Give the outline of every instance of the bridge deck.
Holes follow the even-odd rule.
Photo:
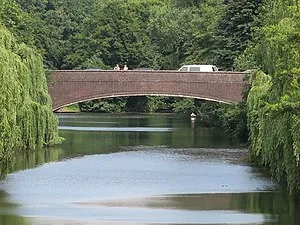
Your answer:
[[[64,106],[83,101],[94,99],[111,97],[126,96],[151,95],[170,96],[177,96],[204,99],[221,102],[238,102],[242,100],[242,94],[245,84],[244,80],[245,73],[237,72],[189,72],[167,71],[122,71],[108,70],[94,71],[72,70],[62,70],[58,71],[53,71],[50,76],[49,91],[52,99],[54,111]]]

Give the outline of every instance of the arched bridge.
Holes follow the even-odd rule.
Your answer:
[[[57,71],[52,71],[48,85],[49,90],[52,100],[54,111],[64,106],[88,100],[112,97],[148,95],[169,96],[176,96],[203,99],[214,101],[227,103],[238,102],[242,100],[242,94],[245,83],[243,80],[245,73],[239,72],[189,72],[167,71],[140,71],[134,70],[124,71],[102,70],[97,71],[79,70],[61,70]]]

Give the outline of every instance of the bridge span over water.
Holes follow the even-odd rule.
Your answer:
[[[104,70],[95,71],[83,70],[58,70],[51,73],[48,85],[54,111],[65,106],[84,101],[111,97],[151,95],[152,96],[175,96],[192,98],[209,100],[219,102],[232,103],[241,101],[245,83],[244,80],[245,73],[239,72],[189,72],[167,71],[136,71],[132,70],[126,71]]]

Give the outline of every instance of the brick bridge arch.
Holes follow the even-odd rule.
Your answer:
[[[94,99],[125,96],[153,95],[164,96],[176,96],[201,99],[227,103],[232,103],[242,101],[242,94],[245,83],[243,80],[245,73],[239,72],[189,72],[167,71],[125,71],[101,70],[97,71],[73,70],[58,70],[51,73],[48,85],[49,91],[52,101],[54,111],[62,107],[76,103]]]

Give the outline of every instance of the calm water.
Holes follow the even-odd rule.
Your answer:
[[[294,225],[300,224],[299,208],[287,194],[261,170],[247,165],[245,160],[247,152],[238,143],[231,140],[221,131],[200,127],[199,121],[191,122],[189,118],[181,118],[168,114],[143,115],[131,114],[59,114],[60,128],[60,135],[67,138],[62,146],[38,152],[34,152],[18,157],[15,172],[0,182],[0,225],[28,225],[63,224],[67,225],[124,224],[242,224]]]

